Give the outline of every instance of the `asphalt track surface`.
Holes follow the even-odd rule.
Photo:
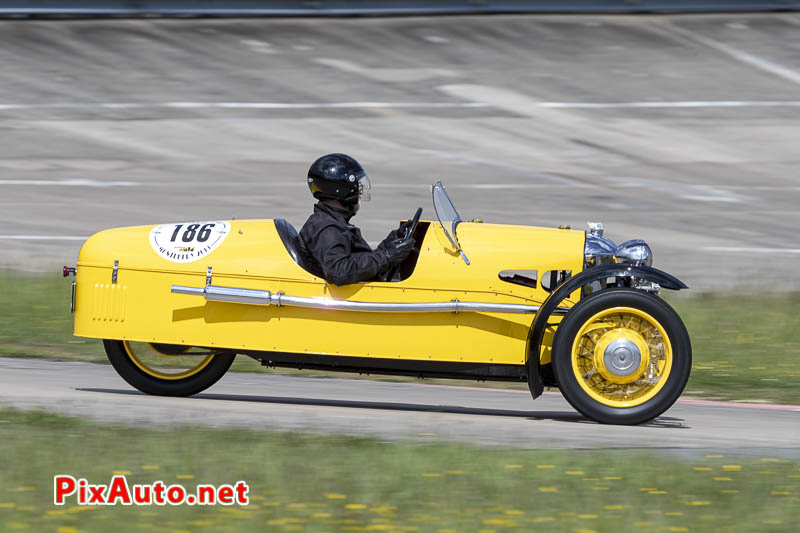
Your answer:
[[[526,391],[329,378],[230,373],[206,392],[190,398],[149,397],[129,387],[109,365],[16,358],[0,358],[0,404],[26,409],[39,408],[64,414],[85,416],[98,421],[136,425],[233,427],[365,436],[391,441],[455,441],[485,445],[510,445],[528,448],[554,448],[584,450],[611,449],[650,449],[689,457],[711,452],[747,456],[777,456],[800,460],[800,406],[737,404],[682,400],[653,422],[635,427],[600,425],[583,418],[557,393],[548,393],[533,402]]]
[[[696,291],[740,286],[777,291],[798,287],[800,183],[798,179],[800,120],[800,14],[659,15],[655,16],[465,16],[420,18],[32,20],[0,22],[0,267],[43,270],[74,263],[82,240],[107,227],[191,220],[285,217],[299,227],[312,209],[304,178],[309,163],[324,152],[345,151],[361,159],[373,179],[373,199],[354,220],[373,243],[420,205],[432,216],[428,184],[443,179],[463,217],[495,222],[584,228],[586,221],[603,221],[611,239],[645,238],[655,248],[655,265],[677,275]]]

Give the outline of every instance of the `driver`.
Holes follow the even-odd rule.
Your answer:
[[[319,200],[314,207],[314,212],[305,223],[299,234],[302,245],[320,268],[328,282],[340,286],[358,282],[382,280],[410,254],[414,243],[413,237],[401,238],[411,225],[410,221],[402,223],[398,229],[392,230],[374,251],[362,237],[360,229],[348,222],[359,210],[359,200],[369,201],[371,185],[368,177],[362,166],[352,157],[338,152],[319,157],[309,168],[307,181],[313,196]]]

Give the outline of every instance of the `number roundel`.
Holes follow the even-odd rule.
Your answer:
[[[225,239],[230,231],[230,223],[223,221],[203,221],[166,224],[156,226],[151,230],[149,238],[151,246],[158,255],[169,261],[179,263],[189,263],[205,257],[215,250]]]

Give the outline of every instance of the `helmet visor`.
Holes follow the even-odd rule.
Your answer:
[[[359,177],[358,184],[358,197],[360,201],[371,201],[371,183],[366,172],[363,175]]]

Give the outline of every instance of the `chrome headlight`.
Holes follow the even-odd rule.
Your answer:
[[[638,265],[652,266],[653,254],[651,249],[645,241],[640,239],[632,239],[624,242],[618,246],[615,255],[619,263],[632,263]]]
[[[590,267],[614,263],[616,254],[618,247],[613,241],[595,232],[586,233],[585,250],[585,258],[586,266]]]

